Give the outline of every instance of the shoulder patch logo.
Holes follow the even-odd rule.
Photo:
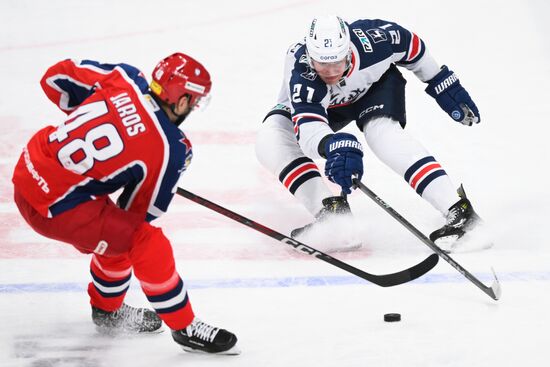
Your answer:
[[[362,29],[355,28],[351,31],[353,31],[360,41],[364,51],[367,52],[373,52],[373,49],[371,44],[369,40],[365,34]]]
[[[312,81],[316,79],[317,75],[317,74],[314,69],[310,67],[307,58],[305,54],[300,57],[299,62],[305,64],[306,68],[306,71],[300,74],[300,76],[307,80],[308,80]]]
[[[374,43],[382,42],[383,41],[387,41],[387,38],[386,33],[377,28],[373,29],[371,29],[367,30],[367,32],[372,39]]]

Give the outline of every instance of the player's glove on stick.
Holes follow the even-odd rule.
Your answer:
[[[363,174],[363,150],[361,145],[357,140],[355,136],[347,133],[336,133],[326,139],[324,149],[327,160],[325,166],[325,175],[333,182],[341,186],[343,192],[350,195],[352,184],[352,176],[356,175],[360,181]]]
[[[449,70],[447,66],[443,66],[438,74],[428,82],[428,85],[425,91],[436,100],[440,107],[451,116],[454,120],[466,125],[471,126],[472,124],[480,122],[480,115],[477,107],[466,90],[462,86],[458,78],[455,73]]]

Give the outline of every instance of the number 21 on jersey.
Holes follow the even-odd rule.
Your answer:
[[[293,86],[293,89],[292,102],[296,103],[300,103],[302,102],[302,98],[300,96],[301,91],[302,87],[302,84],[298,83]],[[308,86],[307,89],[307,95],[306,100],[307,104],[312,102],[313,95],[315,91],[314,89]]]

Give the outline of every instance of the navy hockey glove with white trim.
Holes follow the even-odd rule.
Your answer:
[[[466,125],[471,126],[472,124],[480,122],[480,115],[477,107],[466,90],[462,86],[458,78],[455,73],[449,70],[447,66],[442,66],[441,71],[433,78],[429,82],[425,91],[436,100],[440,107],[451,116],[454,120]]]
[[[341,186],[343,192],[347,194],[351,194],[352,180],[352,176],[357,175],[360,181],[363,174],[363,148],[354,135],[346,133],[336,133],[326,139],[324,145],[324,150],[327,160],[325,164],[325,175],[333,182]]]

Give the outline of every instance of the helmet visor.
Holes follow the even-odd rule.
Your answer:
[[[204,111],[208,106],[210,102],[211,98],[211,94],[209,94],[205,96],[198,96],[194,98],[194,101],[192,107],[191,105],[191,110],[196,111],[196,110],[200,111]]]

